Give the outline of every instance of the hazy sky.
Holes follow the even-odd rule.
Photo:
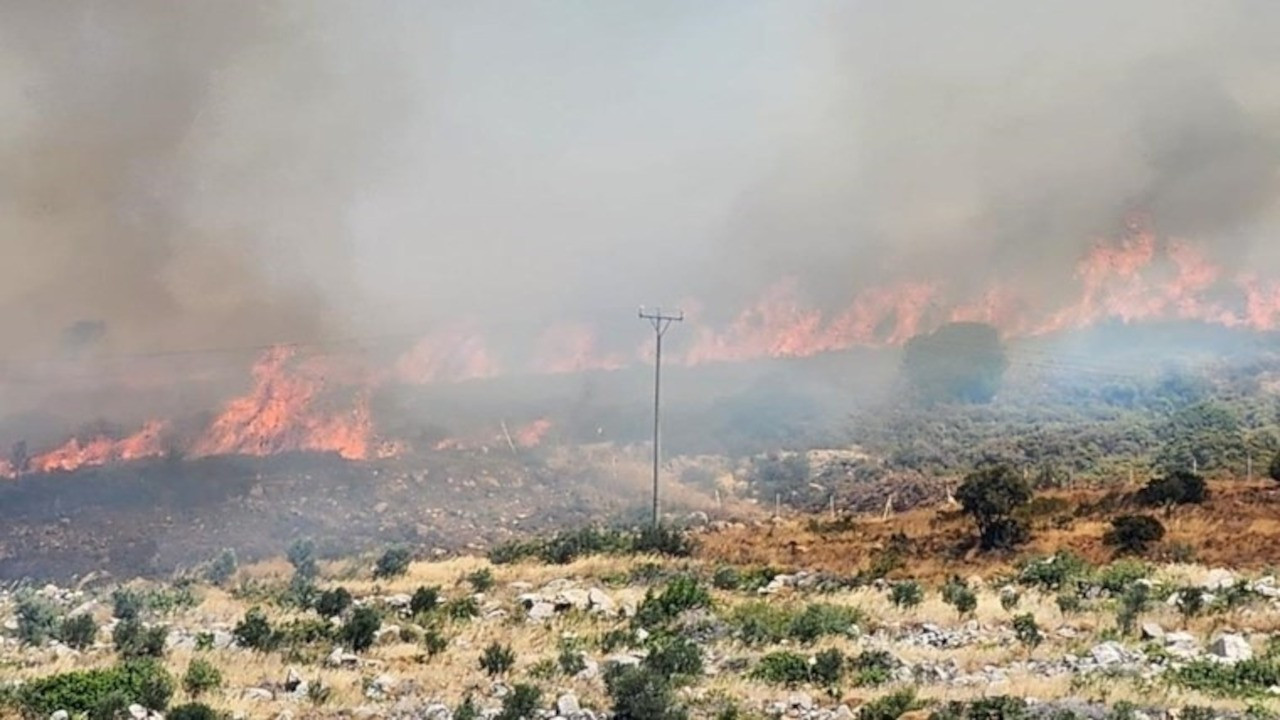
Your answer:
[[[1050,289],[1068,282],[1081,249],[1135,210],[1150,212],[1163,229],[1208,243],[1231,265],[1274,269],[1280,122],[1280,6],[1264,0],[1043,0],[592,2],[261,2],[175,3],[168,0],[0,0],[0,322],[7,357],[46,354],[65,327],[79,320],[101,320],[112,350],[200,347],[424,330],[454,318],[524,329],[560,318],[617,326],[629,334],[635,305],[698,298],[711,316],[725,316],[766,285],[789,273],[820,303],[839,303],[869,283],[914,273],[962,287],[1014,275]]]

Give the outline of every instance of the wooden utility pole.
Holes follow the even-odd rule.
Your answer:
[[[666,314],[659,308],[651,312],[641,306],[638,314],[640,318],[650,321],[655,333],[655,371],[654,394],[652,491],[652,522],[655,527],[660,524],[659,493],[660,433],[660,392],[662,345],[663,336],[673,322],[680,322],[684,320],[683,312],[677,311],[673,314]]]

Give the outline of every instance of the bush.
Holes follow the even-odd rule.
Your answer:
[[[119,654],[125,658],[161,658],[165,653],[168,628],[163,626],[145,627],[140,620],[130,619],[118,623],[113,630],[113,641]]]
[[[663,524],[644,526],[635,537],[632,544],[632,552],[637,553],[662,555],[672,557],[687,557],[691,555],[694,549],[694,544],[687,534],[679,530]]]
[[[832,648],[817,653],[813,659],[811,669],[811,678],[814,683],[833,689],[839,682],[845,671],[845,656],[840,650]]]
[[[233,628],[233,636],[239,646],[263,652],[267,652],[275,648],[279,640],[264,612],[256,606],[249,609],[242,620]]]
[[[58,618],[56,609],[47,599],[34,595],[27,595],[18,601],[17,611],[18,637],[25,644],[38,646],[55,637],[58,629]]]
[[[1078,612],[1082,609],[1082,600],[1078,593],[1072,591],[1059,593],[1055,599],[1055,603],[1062,614],[1066,615]]]
[[[144,600],[141,594],[129,588],[118,588],[112,592],[113,616],[120,620],[130,620],[139,618],[144,608]]]
[[[213,585],[221,586],[228,582],[234,575],[238,566],[237,557],[233,549],[224,549],[219,555],[209,562],[204,574],[206,580]]]
[[[604,675],[607,691],[612,701],[615,720],[686,720],[687,712],[676,703],[673,687],[667,678],[649,668],[617,665],[609,665]]]
[[[437,628],[431,627],[424,632],[423,643],[429,657],[435,657],[447,649],[449,641]]]
[[[480,611],[479,603],[472,597],[461,597],[450,601],[445,604],[443,608],[444,613],[450,618],[456,620],[467,620],[478,616]]]
[[[73,715],[110,716],[111,710],[122,709],[135,702],[153,710],[165,710],[172,693],[172,680],[162,666],[152,660],[129,662],[109,668],[71,672],[39,678],[26,683],[17,690],[17,705],[25,716],[46,717],[59,710],[64,710]]]
[[[515,655],[510,647],[495,642],[487,646],[480,658],[479,665],[489,676],[496,677],[504,675],[511,670],[515,662]]]
[[[864,705],[859,711],[858,720],[896,720],[905,714],[920,707],[913,689],[908,688],[883,696]]]
[[[339,640],[353,651],[358,653],[366,650],[373,645],[377,633],[381,626],[381,619],[377,611],[372,608],[366,606],[355,609],[348,621],[341,629],[339,633]]]
[[[930,716],[930,720],[1023,720],[1029,716],[1026,700],[1010,696],[990,696],[970,701],[953,701],[940,708]]]
[[[860,686],[878,686],[888,682],[891,678],[892,672],[896,666],[896,662],[889,652],[882,650],[865,650],[851,661],[850,668],[854,674],[854,684]]]
[[[1024,524],[1013,517],[1014,511],[1028,503],[1032,497],[1032,491],[1026,482],[1010,466],[998,465],[969,474],[956,492],[956,498],[968,514],[972,516],[979,530],[980,547],[985,550],[1011,548],[1026,541],[1028,533]]]
[[[310,538],[298,539],[290,545],[287,552],[287,559],[294,568],[295,578],[306,581],[312,581],[319,576],[319,569],[314,542]]]
[[[325,618],[334,618],[340,616],[352,605],[353,599],[351,593],[340,586],[333,589],[322,592],[315,601],[314,608],[318,614]]]
[[[1012,625],[1015,635],[1019,642],[1029,649],[1033,649],[1043,642],[1043,637],[1033,614],[1025,613],[1013,618]]]
[[[1149,587],[1142,583],[1135,583],[1126,590],[1121,597],[1117,612],[1117,623],[1122,634],[1127,635],[1132,633],[1135,625],[1142,612],[1146,610],[1149,600]]]
[[[811,644],[822,637],[830,635],[849,635],[856,629],[856,624],[862,620],[862,614],[857,608],[823,603],[811,603],[791,620],[788,630],[788,636],[805,644]]]
[[[410,564],[411,554],[408,548],[400,547],[395,547],[386,550],[376,562],[373,574],[374,579],[393,578],[402,576],[406,574]]]
[[[1115,595],[1125,591],[1138,581],[1147,578],[1151,573],[1151,568],[1139,561],[1127,559],[1114,562],[1102,569],[1098,574],[1097,583],[1103,589]]]
[[[183,688],[190,697],[196,698],[207,692],[221,687],[223,679],[221,673],[218,668],[208,661],[201,658],[195,658],[189,664],[187,670],[182,679]]]
[[[518,683],[512,687],[510,692],[504,697],[500,713],[496,716],[496,720],[535,720],[541,699],[541,690],[533,685]]]
[[[651,588],[637,610],[634,622],[637,627],[653,629],[671,621],[684,611],[710,607],[712,603],[710,595],[698,582],[695,578],[687,576],[679,576],[670,581],[661,593],[655,594]]]
[[[570,645],[566,645],[562,646],[558,657],[558,664],[561,672],[568,677],[574,677],[583,672],[587,666],[583,653]]]
[[[433,611],[439,604],[440,595],[438,587],[419,586],[414,592],[410,601],[410,612],[415,616]]]
[[[1002,609],[1007,612],[1011,612],[1019,606],[1021,599],[1021,594],[1017,591],[1011,588],[1003,588],[999,594],[999,599]]]
[[[799,685],[809,681],[809,668],[808,659],[803,655],[790,651],[776,651],[763,656],[750,674],[752,678],[766,682],[790,686]]]
[[[698,646],[687,638],[681,635],[661,634],[649,641],[649,652],[644,661],[645,666],[669,679],[698,676],[702,672],[703,666],[701,651]]]
[[[193,702],[173,707],[166,715],[167,720],[219,720],[220,716],[210,707],[201,703]]]
[[[763,602],[750,602],[735,607],[729,617],[730,623],[735,626],[738,639],[749,645],[763,645],[776,644],[788,639],[810,644],[825,635],[847,635],[853,632],[863,616],[857,608],[820,603],[809,604],[798,613]]]
[[[83,613],[64,620],[58,630],[58,639],[68,646],[80,650],[93,646],[99,628],[93,617],[87,613]]]
[[[467,580],[475,592],[480,593],[485,593],[492,589],[495,585],[495,581],[492,572],[489,568],[481,568],[467,575]]]
[[[740,589],[742,582],[742,577],[740,572],[735,567],[729,566],[720,566],[715,571],[711,580],[712,586],[717,589],[732,591]]]
[[[892,603],[899,609],[908,608],[913,608],[919,605],[923,599],[923,590],[919,583],[912,581],[895,582],[890,591],[890,598]]]
[[[474,701],[472,696],[469,692],[453,713],[452,720],[478,720],[480,717],[480,710]]]
[[[1084,559],[1068,551],[1059,551],[1050,557],[1032,559],[1024,564],[1019,575],[1019,583],[1026,585],[1051,590],[1058,590],[1073,581],[1086,575],[1089,570],[1089,565]]]
[[[1176,593],[1176,604],[1179,610],[1185,618],[1190,618],[1198,615],[1203,611],[1205,604],[1205,592],[1202,588],[1191,586],[1180,589]]]
[[[1280,452],[1278,452],[1272,459],[1269,466],[1269,475],[1271,479],[1280,482]]]
[[[942,595],[944,602],[955,608],[958,614],[962,617],[973,612],[977,605],[977,598],[975,593],[961,580],[957,577],[953,577],[943,587]]]
[[[1163,477],[1151,479],[1145,487],[1137,493],[1136,499],[1143,505],[1155,507],[1182,504],[1201,504],[1207,499],[1207,489],[1205,481],[1200,475],[1186,470],[1176,470]]]
[[[1113,519],[1111,529],[1104,534],[1103,543],[1115,547],[1118,554],[1144,554],[1151,544],[1159,541],[1164,537],[1165,528],[1156,518],[1144,515],[1124,515]]]

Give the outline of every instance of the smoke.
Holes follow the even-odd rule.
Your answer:
[[[0,325],[7,361],[46,357],[71,344],[120,353],[421,333],[467,324],[491,328],[506,352],[532,352],[537,333],[555,321],[581,322],[628,351],[643,339],[630,314],[637,303],[692,300],[711,322],[726,319],[778,277],[793,274],[812,301],[833,309],[867,286],[892,278],[941,280],[959,295],[1010,277],[1026,287],[1065,294],[1081,252],[1098,236],[1114,234],[1134,212],[1149,215],[1162,232],[1206,243],[1219,263],[1257,272],[1280,268],[1276,173],[1280,150],[1279,11],[1263,0],[1211,3],[1171,0],[919,2],[496,3],[176,2],[71,0],[0,4]]]

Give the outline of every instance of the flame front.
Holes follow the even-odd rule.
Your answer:
[[[29,470],[36,472],[67,471],[84,466],[102,465],[109,462],[130,460],[158,456],[164,452],[161,442],[161,435],[166,425],[159,421],[149,421],[138,432],[119,440],[100,435],[83,443],[77,438],[72,438],[63,445],[51,451],[29,459]],[[8,474],[12,474],[13,468],[6,468]]]

